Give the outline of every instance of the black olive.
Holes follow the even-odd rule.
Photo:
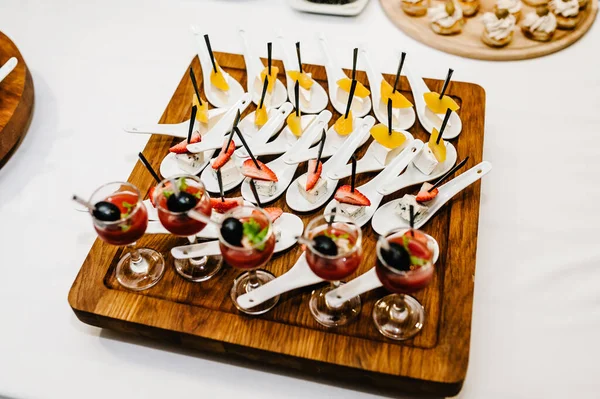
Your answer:
[[[121,213],[119,208],[115,204],[105,201],[101,201],[96,203],[94,207],[93,215],[96,219],[109,222],[114,221],[118,221],[121,217]]]
[[[243,225],[237,218],[229,217],[223,221],[220,231],[222,238],[230,244],[236,246],[241,246],[241,243],[243,235]]]
[[[338,253],[338,249],[336,243],[331,238],[324,235],[318,235],[313,240],[313,245],[314,249],[324,255],[332,256],[336,256]]]
[[[387,250],[383,248],[381,250],[381,254],[383,259],[389,266],[394,268],[400,271],[409,271],[411,265],[410,256],[407,250],[403,246],[399,244],[394,242],[390,242],[389,245],[390,248]]]
[[[167,208],[172,212],[186,212],[195,207],[198,202],[198,198],[191,194],[184,191],[182,191],[177,194],[173,194],[168,198],[167,203]]]

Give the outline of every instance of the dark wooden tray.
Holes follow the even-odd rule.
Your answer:
[[[386,294],[382,288],[363,295],[363,309],[358,321],[342,328],[328,330],[314,321],[308,308],[309,287],[282,295],[280,302],[271,312],[259,317],[249,317],[238,312],[230,301],[229,292],[233,280],[240,272],[227,266],[217,277],[203,283],[193,283],[183,280],[174,270],[169,249],[186,241],[169,235],[147,235],[139,243],[162,252],[168,266],[162,281],[145,292],[131,292],[119,286],[113,273],[122,250],[96,239],[69,293],[69,303],[79,319],[88,324],[147,336],[205,350],[295,369],[313,375],[360,384],[364,387],[425,394],[454,395],[460,391],[467,371],[477,242],[480,186],[479,181],[460,193],[423,228],[440,242],[441,252],[434,278],[430,286],[416,295],[426,309],[427,317],[422,333],[410,341],[396,342],[382,337],[374,326],[370,315],[374,302]],[[453,81],[447,92],[462,104],[460,112],[464,131],[453,142],[461,159],[470,156],[466,169],[482,161],[485,93],[481,86]],[[159,122],[178,123],[189,118],[193,89],[186,72]],[[153,135],[143,152],[156,169],[174,141],[166,136]],[[217,52],[218,62],[245,87],[246,77],[243,56]],[[368,223],[364,228],[364,262],[352,279],[374,266],[376,235]],[[285,273],[301,253],[300,247],[274,257],[266,267],[277,276]],[[155,182],[139,161],[128,179],[146,193]],[[306,65],[306,69],[323,85],[327,86],[324,66]],[[415,137],[427,141],[428,135],[418,123],[410,130]],[[413,100],[407,80],[403,77],[400,91]],[[443,81],[426,80],[430,88],[440,90]],[[200,79],[200,64],[195,57],[191,63]],[[284,196],[274,203],[288,212]],[[374,174],[358,175],[358,185],[366,181]],[[305,223],[322,209],[301,216]],[[385,202],[403,195],[404,191],[385,197]],[[360,71],[357,78],[366,84],[366,75]],[[329,105],[334,115],[331,124],[338,115]],[[368,145],[360,150],[361,157]],[[386,75],[390,83],[394,76]],[[302,164],[297,173],[305,170]]]

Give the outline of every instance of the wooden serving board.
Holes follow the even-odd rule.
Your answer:
[[[354,383],[362,389],[373,388],[442,395],[456,395],[461,388],[467,371],[473,294],[479,208],[480,186],[479,181],[460,193],[427,224],[424,230],[438,240],[442,250],[431,285],[416,295],[426,309],[427,317],[422,333],[409,341],[397,342],[386,339],[376,330],[371,318],[373,303],[387,293],[381,288],[362,296],[363,307],[359,320],[345,327],[328,330],[313,320],[308,307],[308,299],[313,286],[283,294],[276,308],[261,317],[249,317],[236,311],[229,295],[232,280],[241,272],[227,266],[214,278],[204,283],[192,283],[182,279],[174,270],[170,247],[186,244],[186,240],[167,235],[146,235],[138,244],[156,249],[164,255],[168,266],[163,279],[155,286],[145,292],[131,292],[121,287],[115,279],[114,271],[122,250],[97,239],[87,257],[69,293],[69,303],[80,320],[93,325],[147,336],[198,349],[255,360],[259,369],[271,365],[299,370],[303,373]],[[482,161],[485,91],[475,84],[452,82],[447,92],[461,104],[462,134],[453,142],[461,159],[470,156],[466,169]],[[179,123],[189,118],[193,90],[186,71],[160,121],[164,123]],[[143,152],[156,170],[174,140],[165,136],[153,135]],[[245,87],[246,78],[243,56],[216,52],[219,64]],[[376,235],[368,223],[364,228],[364,261],[352,279],[374,266]],[[286,252],[275,256],[266,268],[278,276],[286,272],[302,252],[297,246]],[[128,179],[145,194],[155,182],[139,161]],[[325,88],[327,84],[324,66],[304,65]],[[426,141],[429,136],[418,123],[410,130],[416,137]],[[403,76],[400,90],[412,101],[412,96],[407,80]],[[440,91],[443,81],[426,80],[430,89]],[[313,216],[322,213],[320,209],[313,213],[300,215],[306,225]],[[357,175],[358,185],[372,178],[374,174]],[[290,212],[284,196],[274,203]],[[199,61],[195,57],[191,64],[201,79]],[[358,79],[366,85],[366,74],[359,70]],[[403,195],[404,191],[385,198],[384,202]],[[305,171],[306,163],[298,167],[297,176]],[[331,125],[339,115],[329,105],[328,109],[334,113]],[[359,150],[360,157],[366,151],[367,144]],[[276,65],[283,71],[282,63],[275,61]],[[256,108],[252,104],[245,114]],[[390,83],[394,77],[386,75]]]
[[[9,156],[11,155],[26,132],[32,115],[34,99],[34,93],[32,77],[26,64],[16,45],[5,35],[0,31],[0,66],[5,64],[12,57],[16,57],[18,61],[17,65],[14,69],[0,84],[0,168],[4,165]]]
[[[484,28],[481,19],[484,12],[492,11],[496,0],[481,0],[480,10],[473,17],[467,18],[461,34],[446,36],[436,34],[430,27],[427,16],[413,17],[406,14],[401,8],[401,0],[380,0],[384,11],[394,24],[407,34],[414,39],[439,50],[464,57],[478,59],[500,61],[530,59],[550,54],[566,48],[581,38],[590,28],[595,21],[598,9],[598,0],[589,0],[587,7],[580,11],[580,20],[575,30],[563,30],[557,29],[551,41],[547,42],[539,42],[526,38],[520,30],[520,25],[525,15],[535,10],[524,3],[512,42],[503,48],[493,48],[488,46],[481,41],[481,35]],[[431,4],[440,4],[439,0],[430,0]]]

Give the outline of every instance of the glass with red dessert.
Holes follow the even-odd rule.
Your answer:
[[[202,182],[197,176],[189,175],[178,175],[164,180],[158,184],[154,191],[154,201],[161,224],[172,234],[181,237],[187,237],[191,244],[196,242],[196,235],[206,227],[206,222],[191,217],[187,214],[192,210],[211,218],[211,202],[210,197]],[[176,271],[187,280],[196,282],[208,280],[216,274],[221,268],[221,262],[210,260],[206,257],[188,259],[175,259],[174,262]]]
[[[219,238],[220,250],[224,261],[231,266],[246,271],[235,279],[230,293],[234,304],[242,312],[253,315],[265,313],[274,307],[279,300],[278,296],[257,306],[247,309],[240,307],[237,302],[238,297],[267,283],[275,278],[270,272],[260,269],[271,259],[274,249],[276,240],[271,220],[267,212],[262,209],[251,206],[239,206],[232,209],[225,214],[219,232]]]
[[[325,298],[325,294],[342,284],[341,280],[349,276],[356,271],[362,260],[362,235],[360,227],[348,218],[333,212],[315,218],[310,221],[301,240],[305,250],[306,260],[311,270],[319,277],[331,283],[327,287],[312,291],[309,304],[310,310],[316,321],[327,327],[332,327],[344,325],[350,322],[360,313],[361,307],[360,297],[355,297],[335,307],[330,305]]]
[[[372,315],[375,324],[379,331],[386,337],[397,340],[403,340],[411,338],[422,330],[425,317],[423,306],[414,298],[408,294],[423,290],[431,281],[434,273],[433,252],[428,246],[428,237],[419,230],[411,229],[397,229],[379,238],[376,247],[377,256],[376,271],[378,278],[386,289],[393,293],[381,299],[375,304]]]
[[[126,246],[129,250],[119,261],[116,268],[116,278],[121,285],[129,289],[138,291],[150,288],[158,282],[164,273],[164,260],[161,254],[154,250],[147,248],[136,248],[135,244],[145,233],[148,223],[148,214],[139,191],[134,185],[124,182],[114,182],[103,185],[94,192],[89,201],[83,201],[74,195],[74,199],[88,207],[90,211],[95,229],[101,239],[109,244],[119,246]]]

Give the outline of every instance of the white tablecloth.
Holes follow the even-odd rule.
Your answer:
[[[0,2],[0,28],[18,44],[32,72],[35,85],[35,111],[28,135],[12,159],[0,170],[0,395],[25,398],[190,397],[330,398],[375,397],[377,392],[360,392],[280,373],[275,374],[241,363],[226,363],[205,355],[119,335],[79,323],[67,303],[67,293],[95,237],[87,217],[72,210],[71,193],[86,195],[106,181],[126,179],[148,137],[125,134],[120,128],[127,123],[157,121],[195,51],[188,27],[192,23],[200,24],[210,33],[215,50],[241,52],[235,27],[245,25],[258,51],[280,30],[303,43],[303,60],[308,63],[321,63],[316,33],[323,31],[334,44],[334,56],[347,68],[351,63],[351,49],[364,41],[371,50],[376,66],[387,72],[395,72],[398,49],[406,50],[411,68],[428,77],[444,78],[449,66],[455,69],[454,79],[479,83],[487,90],[487,108],[484,156],[495,168],[483,181],[469,372],[460,398],[599,398],[600,278],[600,187],[598,175],[600,171],[600,27],[597,23],[582,40],[558,54],[520,62],[486,62],[456,57],[431,49],[405,36],[387,20],[376,0],[357,19],[298,14],[280,0],[162,1],[86,1],[4,0]],[[281,57],[276,44],[273,56]]]

